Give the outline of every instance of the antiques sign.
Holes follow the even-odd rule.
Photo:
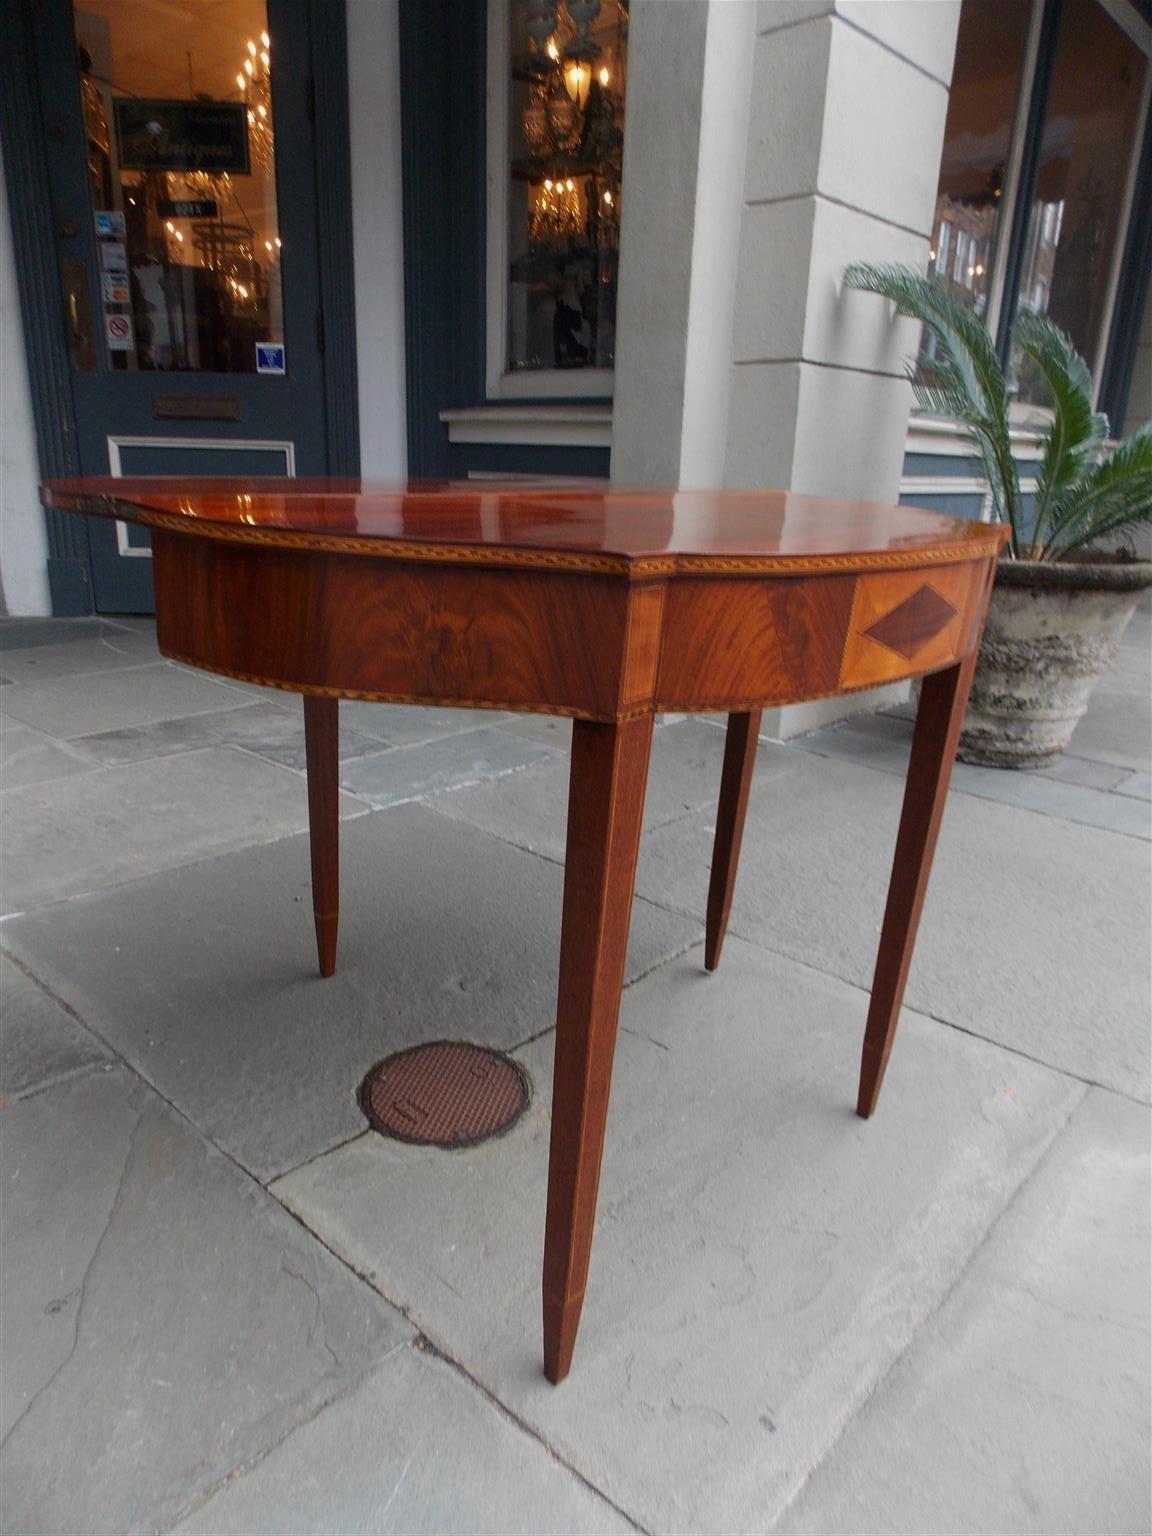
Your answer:
[[[250,173],[246,109],[244,102],[204,102],[195,100],[122,98],[113,101],[120,162],[122,169],[246,174]]]

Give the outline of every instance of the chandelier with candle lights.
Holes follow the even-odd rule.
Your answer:
[[[267,32],[262,32],[258,41],[248,38],[241,69],[237,72],[236,83],[246,103],[251,160],[265,173],[271,171],[274,157],[271,105],[270,62],[270,39]]]
[[[523,12],[528,48],[521,65],[529,88],[520,115],[521,132],[534,168],[529,204],[529,238],[533,244],[550,243],[585,234],[596,246],[614,246],[618,241],[620,179],[619,175],[628,17],[628,0],[527,0]]]

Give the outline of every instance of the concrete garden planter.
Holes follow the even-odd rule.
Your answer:
[[[1002,560],[999,566],[959,749],[961,760],[986,766],[1033,768],[1048,765],[1066,747],[1088,703],[1094,683],[1114,657],[1121,635],[1143,591],[1152,585],[1152,562],[1093,561],[1061,563]]]

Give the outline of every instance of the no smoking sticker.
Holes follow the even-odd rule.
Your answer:
[[[107,347],[112,351],[132,351],[134,346],[131,316],[120,314],[106,314],[105,319]]]

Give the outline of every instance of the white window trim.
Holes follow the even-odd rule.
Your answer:
[[[263,439],[230,439],[144,435],[109,435],[107,439],[110,477],[123,478],[121,450],[128,448],[158,448],[178,450],[196,449],[243,450],[264,450],[284,453],[285,477],[296,477],[294,441]],[[116,520],[115,525],[118,554],[123,557],[152,558],[151,547],[132,546],[129,541],[129,526],[121,520]]]
[[[612,407],[608,405],[491,405],[442,410],[438,417],[447,425],[449,442],[575,447],[612,447]]]
[[[904,452],[911,454],[972,458],[975,452],[961,425],[952,418],[915,414],[910,421]],[[1038,459],[1042,456],[1043,428],[1021,425],[1010,427],[1010,437],[1015,457],[1019,460]]]
[[[486,393],[489,400],[579,398],[611,398],[614,393],[614,369],[509,370],[507,366],[508,308],[508,198],[509,194],[508,135],[509,86],[507,72],[509,52],[511,8],[508,0],[488,0],[487,18],[486,149],[487,170],[486,267]]]

